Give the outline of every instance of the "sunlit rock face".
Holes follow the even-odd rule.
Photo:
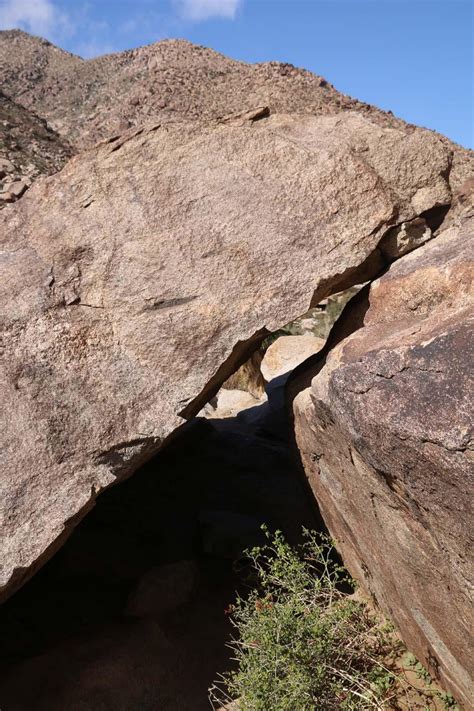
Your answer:
[[[458,203],[446,221],[449,226],[434,240],[394,263],[387,273],[364,290],[346,310],[340,327],[341,333],[353,323],[362,326],[341,341],[315,369],[311,387],[298,395],[294,404],[297,439],[306,473],[330,531],[337,540],[347,566],[396,623],[410,649],[440,676],[443,682],[469,709],[472,698],[472,654],[468,653],[474,577],[470,526],[474,488],[472,453],[473,273],[474,221],[472,208],[460,212]]]
[[[448,178],[452,152],[438,136],[422,129],[384,127],[354,112],[319,117],[250,114],[220,123],[176,122],[124,134],[73,158],[61,172],[34,185],[17,203],[1,212],[2,414],[1,443],[3,455],[2,503],[5,509],[2,585],[14,589],[51,555],[102,489],[131,474],[187,416],[196,414],[265,335],[306,312],[312,303],[375,274],[384,262],[377,245],[388,229],[452,198]]]

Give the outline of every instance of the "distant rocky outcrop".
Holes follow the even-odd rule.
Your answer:
[[[13,202],[20,198],[36,178],[41,175],[48,175],[59,170],[72,155],[73,151],[65,139],[61,138],[52,130],[48,127],[45,121],[11,100],[0,91],[0,209],[6,204]]]
[[[421,248],[399,260],[348,306],[338,327],[342,331],[361,325],[329,352],[326,361],[315,367],[311,387],[296,398],[295,409],[297,438],[306,472],[327,524],[338,543],[346,564],[396,623],[408,645],[468,707],[474,695],[470,628],[473,578],[471,529],[474,484],[472,415],[473,409],[472,363],[474,359],[473,324],[474,210],[459,199],[441,234]]]
[[[0,32],[0,64],[4,69],[3,88],[8,94],[45,117],[58,132],[76,140],[81,145],[93,142],[160,116],[195,119],[220,118],[262,105],[268,105],[272,111],[310,113],[314,115],[337,113],[343,110],[360,110],[394,125],[400,122],[389,114],[339,93],[321,77],[289,65],[275,62],[253,65],[228,58],[210,49],[182,40],[164,40],[151,45],[86,61],[60,49],[42,39],[17,30]]]

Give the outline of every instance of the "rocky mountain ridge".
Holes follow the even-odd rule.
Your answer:
[[[402,128],[411,132],[415,127],[387,112],[341,93],[322,77],[303,69],[279,62],[251,64],[231,59],[211,49],[193,44],[186,40],[163,40],[147,46],[85,60],[57,47],[48,41],[19,30],[0,31],[0,67],[2,71],[2,92],[12,100],[46,120],[49,127],[75,147],[76,152],[131,129],[161,121],[189,120],[194,121],[219,120],[232,115],[244,114],[258,106],[267,106],[271,112],[310,115],[336,115],[354,111],[365,116],[382,127]],[[451,183],[458,188],[469,175],[470,152],[435,133],[453,152]]]
[[[0,32],[0,64],[4,69],[3,90],[27,108],[33,107],[62,135],[87,145],[160,116],[196,119],[219,118],[261,105],[268,105],[272,112],[309,113],[313,115],[337,113],[343,110],[357,110],[376,117],[382,122],[395,125],[398,121],[382,111],[339,93],[324,79],[304,70],[276,62],[252,65],[230,59],[212,50],[184,40],[163,40],[147,46],[86,60],[59,49],[50,43],[18,30]]]

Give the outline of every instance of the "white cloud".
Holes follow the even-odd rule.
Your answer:
[[[243,0],[176,0],[177,5],[182,16],[186,19],[197,21],[204,20],[214,17],[218,17],[228,19],[234,19],[238,9]]]
[[[90,18],[90,4],[87,2],[79,4],[68,13],[64,12],[51,0],[0,0],[0,30],[19,28],[61,44],[67,39],[71,50],[83,57],[88,58],[116,51],[110,36],[109,25],[104,21]]]
[[[50,36],[67,29],[68,23],[67,17],[49,0],[0,0],[0,29],[7,29],[20,28],[28,31],[34,34],[38,34],[44,36]]]

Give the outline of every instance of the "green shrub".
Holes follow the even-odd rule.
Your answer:
[[[248,554],[256,577],[256,587],[245,599],[238,597],[230,612],[238,635],[231,645],[237,664],[236,670],[225,675],[211,691],[211,698],[217,705],[230,698],[239,698],[238,709],[244,711],[322,711],[383,708],[383,700],[390,692],[394,678],[392,672],[377,660],[387,657],[394,645],[387,625],[381,625],[366,605],[342,590],[352,584],[345,571],[335,560],[333,544],[327,538],[305,530],[305,542],[297,548],[292,548],[278,531],[273,537],[264,529],[269,542],[265,547],[254,549]]]

